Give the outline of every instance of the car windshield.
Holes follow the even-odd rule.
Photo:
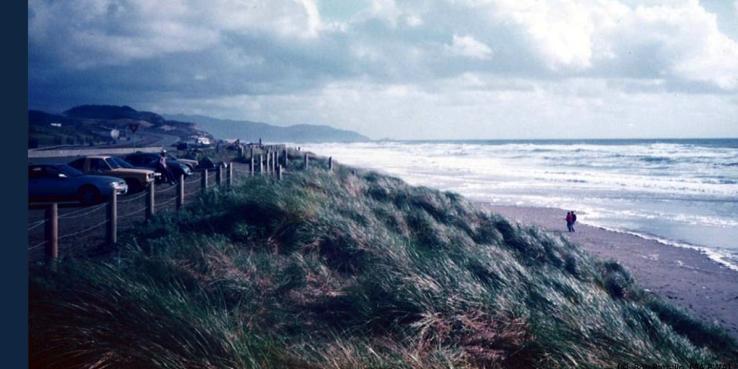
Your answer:
[[[104,159],[107,164],[113,169],[121,168],[121,165],[115,161],[113,157],[108,158]]]
[[[121,168],[134,168],[131,164],[124,160],[120,158],[116,157],[112,157],[108,160],[111,164],[111,166],[114,164]]]
[[[76,177],[84,175],[82,172],[68,165],[59,165],[54,167],[59,170],[59,172],[64,174],[68,177]]]

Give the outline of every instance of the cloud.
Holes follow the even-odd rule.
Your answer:
[[[163,2],[143,0],[79,0],[69,1],[29,0],[29,46],[49,54],[66,66],[83,69],[103,65],[121,65],[137,60],[154,58],[169,54],[205,51],[222,45],[224,34],[246,34],[273,37],[305,39],[317,37],[323,26],[314,1],[310,0],[291,1],[287,0],[264,1],[260,0],[219,0],[169,1]]]
[[[417,27],[423,25],[423,19],[416,15],[409,15],[405,18],[405,22],[408,26],[413,27]]]
[[[622,0],[437,0],[424,1],[364,0],[348,3],[336,0],[176,0],[161,2],[142,0],[29,0],[29,104],[60,110],[81,103],[118,103],[170,111],[195,106],[203,113],[249,119],[251,114],[293,122],[326,119],[374,130],[385,111],[376,109],[359,118],[327,113],[321,109],[343,110],[338,93],[359,98],[361,103],[392,107],[391,98],[404,104],[386,129],[410,121],[410,111],[433,115],[433,120],[455,122],[455,113],[480,120],[483,115],[471,114],[475,108],[490,114],[483,100],[501,101],[547,100],[551,117],[567,117],[553,112],[556,105],[565,110],[571,101],[588,101],[577,119],[594,119],[603,101],[626,101],[619,96],[649,96],[648,101],[666,104],[681,103],[673,94],[710,95],[710,109],[721,112],[717,119],[723,124],[736,110],[735,103],[717,103],[738,93],[738,42],[698,0],[653,0],[641,3]],[[598,95],[599,103],[584,99],[583,95]],[[447,106],[446,101],[458,105],[463,113]],[[726,9],[738,6],[738,2],[721,4]],[[616,116],[631,116],[624,112],[610,111]],[[288,103],[308,105],[293,108]],[[365,126],[360,120],[375,122]],[[264,113],[271,108],[280,112]]]
[[[492,51],[489,46],[477,40],[470,36],[461,36],[454,34],[453,37],[452,44],[448,46],[449,51],[453,54],[479,59],[488,59],[492,56]]]

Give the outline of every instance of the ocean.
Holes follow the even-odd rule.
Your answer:
[[[334,158],[337,162],[373,169],[402,178],[409,183],[457,192],[471,199],[502,205],[553,207],[577,211],[579,222],[612,230],[631,233],[675,246],[697,248],[725,266],[738,270],[738,139],[681,139],[677,140],[490,140],[468,141],[379,141],[364,143],[301,144],[303,149]]]

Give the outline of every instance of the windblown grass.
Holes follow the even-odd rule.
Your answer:
[[[143,368],[525,368],[615,367],[619,364],[708,365],[737,359],[737,344],[718,328],[703,324],[639,288],[625,269],[616,263],[595,260],[565,240],[535,228],[522,227],[498,216],[482,213],[459,195],[408,185],[396,178],[340,167],[331,175],[319,159],[308,172],[294,172],[281,183],[257,176],[231,191],[212,191],[180,215],[163,215],[125,240],[120,251],[101,260],[67,260],[55,271],[34,267],[31,278],[30,325],[32,367]]]

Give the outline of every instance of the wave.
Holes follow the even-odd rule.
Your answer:
[[[625,142],[618,144],[609,143],[600,145],[590,142],[562,143],[503,142],[499,143],[461,142],[423,143],[383,142],[302,145],[305,149],[332,156],[339,162],[372,169],[403,178],[409,183],[453,191],[472,198],[514,205],[546,206],[564,208],[587,208],[601,212],[600,216],[592,219],[600,221],[606,226],[626,226],[660,235],[664,238],[686,239],[691,243],[738,249],[734,240],[738,226],[738,173],[730,163],[738,163],[738,139],[731,147],[716,144],[658,143]],[[709,236],[701,231],[708,228],[715,234]]]
[[[698,251],[719,264],[730,269],[738,272],[738,254],[735,253],[728,250],[695,245],[683,242],[671,240],[661,237],[640,232],[636,232],[628,230],[619,229],[588,222],[582,222],[580,223],[585,224],[608,231],[632,235],[643,239],[655,241],[664,245],[694,250]]]
[[[639,160],[650,163],[667,163],[667,164],[676,162],[672,159],[671,158],[655,156],[646,156],[648,157],[643,157],[639,158]]]

